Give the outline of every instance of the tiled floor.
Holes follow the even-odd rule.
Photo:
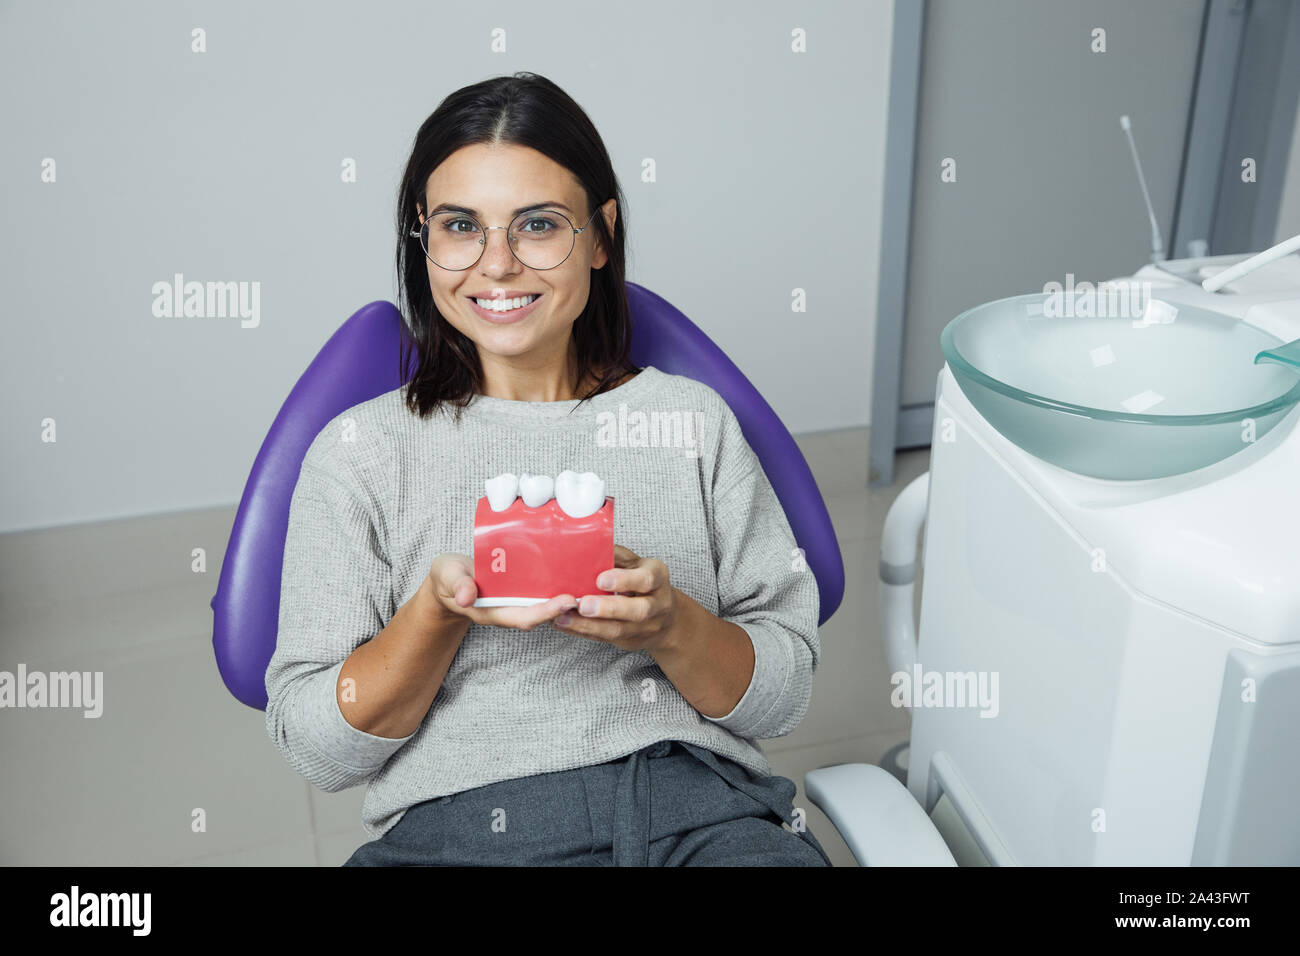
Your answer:
[[[0,670],[104,672],[104,711],[96,720],[66,708],[0,710],[0,865],[182,864],[187,865],[339,865],[367,838],[359,822],[364,786],[336,793],[319,792],[293,771],[265,734],[264,715],[234,700],[222,683],[211,652],[212,599],[235,509],[227,508],[0,536]],[[889,489],[866,489],[867,430],[856,429],[802,436],[797,439],[827,501],[844,559],[847,583],[843,605],[821,631],[822,655],[809,714],[790,736],[762,742],[776,772],[799,783],[796,805],[807,808],[809,825],[838,866],[856,864],[825,816],[806,802],[802,774],[824,765],[875,761],[907,736],[908,718],[887,701],[890,690],[877,621],[876,564],[885,511],[902,487],[928,467],[928,449],[899,455],[897,480]],[[194,549],[202,549],[205,566],[196,571]]]

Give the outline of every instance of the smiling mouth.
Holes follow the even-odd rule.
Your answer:
[[[532,305],[543,296],[539,292],[528,296],[517,297],[510,299],[490,299],[467,296],[468,299],[481,309],[496,314],[509,315]]]

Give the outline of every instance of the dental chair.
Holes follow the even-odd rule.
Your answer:
[[[283,552],[291,499],[307,447],[324,426],[342,411],[396,388],[410,378],[399,369],[401,340],[407,333],[400,311],[390,302],[376,301],[360,309],[334,333],[289,393],[257,455],[238,508],[215,596],[213,645],[221,677],[236,699],[258,710],[266,708],[265,672],[276,646]],[[843,599],[844,573],[837,538],[814,478],[791,434],[745,376],[699,328],[666,300],[630,281],[626,287],[632,319],[631,361],[702,381],[720,394],[732,410],[784,508],[796,540],[819,586],[819,625],[829,619]],[[892,774],[874,765],[850,764],[816,770],[804,776],[808,798],[828,815],[861,865],[953,865],[953,859],[931,821],[911,794]]]

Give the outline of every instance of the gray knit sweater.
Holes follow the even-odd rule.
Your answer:
[[[443,411],[423,420],[406,410],[400,388],[348,409],[326,425],[308,448],[293,495],[284,554],[277,647],[266,673],[268,734],[293,767],[318,788],[333,792],[368,782],[362,824],[374,838],[383,835],[415,803],[503,780],[597,764],[668,738],[694,743],[767,775],[772,769],[756,740],[788,734],[806,714],[819,652],[817,585],[800,556],[781,505],[730,409],[713,388],[650,368],[590,401],[528,402],[476,396],[457,425]],[[485,479],[506,472],[557,475],[565,469],[598,473],[615,502],[615,543],[666,563],[672,585],[747,632],[755,649],[755,668],[750,686],[731,714],[715,719],[697,712],[668,680],[648,652],[629,652],[543,624],[531,631],[471,624],[421,727],[405,738],[378,737],[350,725],[340,712],[335,689],[343,662],[355,648],[378,633],[421,584],[437,554],[473,554],[473,513]]]

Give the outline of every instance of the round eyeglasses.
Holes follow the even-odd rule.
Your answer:
[[[569,256],[576,244],[576,236],[588,228],[599,207],[582,228],[575,228],[569,218],[555,210],[524,211],[512,222],[507,231],[508,245],[517,259],[529,269],[547,270],[559,267]],[[442,212],[434,215],[411,230],[410,236],[418,238],[427,257],[436,265],[450,271],[462,271],[476,265],[486,248],[486,231],[474,217],[461,212]],[[487,229],[507,229],[501,226],[494,226]]]

